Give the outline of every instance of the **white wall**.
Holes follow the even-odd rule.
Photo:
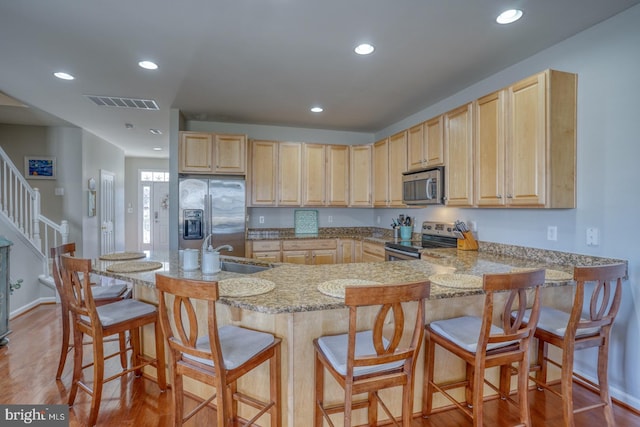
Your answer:
[[[522,210],[427,208],[416,212],[420,221],[426,219],[449,220],[459,219],[477,221],[478,237],[482,240],[624,259],[629,260],[629,275],[622,306],[614,327],[610,357],[610,382],[614,396],[640,409],[640,372],[637,368],[640,349],[640,335],[638,327],[640,315],[640,253],[636,246],[640,236],[636,219],[640,210],[640,192],[636,187],[640,181],[640,142],[639,76],[640,62],[640,5],[635,7],[468,88],[376,134],[377,140],[547,68],[578,73],[577,190],[577,208],[565,210]],[[595,351],[583,351],[575,368],[594,377]],[[600,229],[600,246],[587,246],[585,234],[588,226]],[[558,226],[558,241],[546,241],[546,230],[549,225]],[[386,215],[384,210],[377,210],[376,214]]]

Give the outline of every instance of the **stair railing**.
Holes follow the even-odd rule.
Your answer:
[[[41,214],[40,193],[37,188],[32,188],[2,148],[0,146],[0,211],[31,244],[42,254],[46,261],[44,266],[46,275],[49,275],[49,248],[68,242],[69,234],[68,222],[64,220],[57,224]]]

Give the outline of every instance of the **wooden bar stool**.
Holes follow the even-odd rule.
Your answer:
[[[237,401],[258,409],[257,415],[241,425],[252,425],[268,411],[270,418],[270,426],[281,427],[281,382],[280,371],[281,357],[280,348],[281,340],[270,334],[232,325],[218,326],[216,312],[216,302],[219,296],[217,282],[182,279],[156,274],[156,286],[159,300],[160,320],[169,348],[175,418],[174,425],[180,426],[215,399],[217,416],[217,426],[231,426],[238,422]],[[269,361],[269,378],[270,400],[265,402],[237,390],[237,380],[261,365]],[[183,380],[185,376],[215,387],[216,393],[204,400],[192,411],[184,417],[183,398]],[[199,321],[195,306],[200,299],[206,304],[205,321]]]
[[[70,327],[70,315],[69,304],[67,300],[66,295],[63,291],[62,277],[60,271],[61,263],[60,258],[64,255],[75,256],[76,244],[72,242],[55,247],[50,248],[50,254],[52,261],[52,274],[57,291],[60,298],[62,330],[62,338],[59,362],[56,374],[56,379],[60,379],[65,365],[68,353],[73,349],[73,343],[70,343],[71,328]],[[107,304],[126,298],[130,298],[131,293],[125,284],[121,285],[92,287],[92,293],[96,306]],[[119,338],[122,350],[126,345],[124,333]],[[126,367],[126,358],[122,356],[121,360],[122,368]]]
[[[439,392],[450,400],[468,416],[473,420],[474,427],[483,426],[483,391],[485,382],[504,399],[519,407],[520,422],[525,426],[531,426],[527,395],[528,387],[529,347],[540,309],[540,288],[544,281],[544,269],[525,272],[498,274],[485,274],[483,278],[483,288],[486,292],[482,317],[466,316],[433,322],[426,326],[425,369],[423,396],[423,417],[431,416],[433,394]],[[466,380],[442,384],[434,381],[435,353],[436,344],[440,346],[466,362]],[[501,327],[492,324],[495,295],[508,290],[506,302],[502,311]],[[518,401],[513,400],[510,396],[510,370],[513,363],[518,363]],[[507,368],[501,371],[499,388],[485,379],[485,369],[496,366]],[[465,402],[459,402],[448,390],[465,387]],[[529,324],[523,323],[523,319],[527,306],[532,304]],[[527,292],[533,289],[532,302],[528,298]],[[515,308],[515,315],[512,319],[511,314]]]
[[[69,406],[73,405],[79,388],[91,395],[91,408],[87,425],[92,426],[96,424],[102,394],[103,384],[131,372],[141,375],[143,366],[151,365],[157,369],[157,384],[163,392],[166,388],[164,341],[158,322],[158,310],[154,305],[131,299],[126,299],[97,307],[92,295],[93,291],[90,282],[91,260],[70,257],[65,255],[61,257],[63,291],[66,295],[73,321],[74,339],[74,367],[72,384],[69,395]],[[122,350],[105,356],[104,347],[105,337],[123,334],[129,332],[131,346],[125,348],[125,352],[131,350],[131,367],[105,379],[105,360],[122,354]],[[155,325],[156,358],[150,358],[142,354],[139,329],[146,325]],[[89,366],[93,366],[93,388],[83,380],[83,355],[83,340],[85,335],[92,338],[93,361]]]
[[[324,417],[332,425],[330,414],[344,413],[344,426],[351,426],[352,410],[368,408],[368,426],[377,426],[377,412],[379,404],[395,425],[400,425],[378,394],[379,390],[398,386],[402,388],[402,426],[407,427],[411,425],[412,415],[414,376],[416,360],[422,339],[425,317],[424,311],[425,300],[430,294],[430,283],[427,281],[414,283],[345,287],[345,304],[349,309],[349,325],[347,334],[320,337],[314,340],[315,354],[315,402],[314,415],[316,427],[322,426]],[[329,406],[324,404],[324,372],[325,368],[345,391],[344,403]],[[359,309],[368,306],[380,306],[371,329],[363,330],[357,323]],[[415,319],[405,324],[405,314],[401,303],[415,302],[417,306]],[[411,338],[409,343],[400,347],[406,326]],[[352,396],[367,393],[367,399],[354,401]],[[385,338],[384,331],[387,327],[393,330],[391,337]]]
[[[608,383],[608,354],[611,328],[620,305],[622,290],[622,280],[626,275],[626,263],[610,265],[575,267],[574,274],[576,289],[573,305],[570,313],[547,307],[542,307],[535,335],[538,340],[538,355],[537,364],[532,367],[536,372],[533,378],[537,385],[550,391],[562,399],[564,421],[566,426],[574,427],[574,413],[603,407],[608,427],[615,425]],[[592,347],[598,347],[597,384],[573,372],[574,358],[574,351]],[[573,408],[572,384],[574,377],[590,385],[599,391],[600,403],[577,409]],[[547,380],[547,366],[548,362],[561,369],[560,392],[550,389]],[[548,358],[548,344],[562,349],[562,361],[558,363]],[[584,315],[583,304],[588,301],[588,313]],[[588,282],[596,282],[590,290],[584,285]]]

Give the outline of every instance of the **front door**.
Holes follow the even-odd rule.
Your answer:
[[[115,221],[115,174],[105,170],[100,170],[100,221],[101,225],[100,246],[100,254],[106,254],[115,252],[114,219]]]
[[[168,207],[169,197],[169,182],[153,182],[152,201],[153,210],[152,231],[152,240],[151,242],[153,251],[164,250],[168,250],[169,246],[169,231],[168,227],[169,221],[169,211]]]

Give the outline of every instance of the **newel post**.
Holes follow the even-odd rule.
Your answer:
[[[60,226],[60,231],[62,240],[62,244],[64,244],[68,243],[69,232],[69,228],[68,221],[66,220],[62,220]]]

